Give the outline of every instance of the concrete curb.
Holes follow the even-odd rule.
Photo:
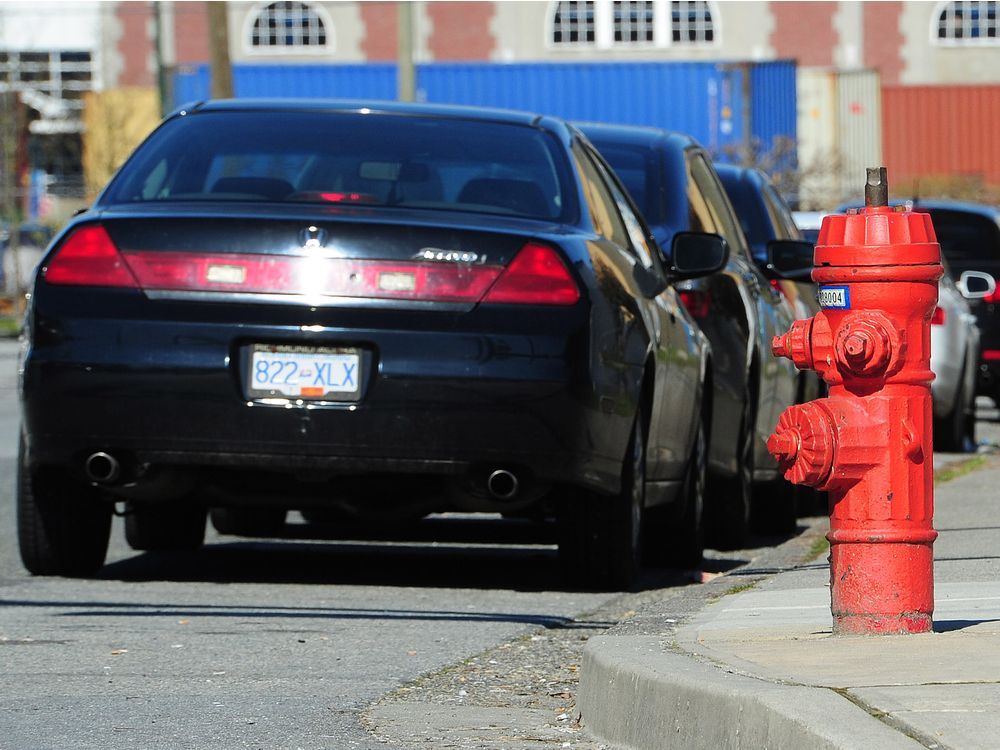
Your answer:
[[[577,703],[588,731],[615,747],[639,750],[665,750],[672,747],[687,750],[806,748],[813,750],[920,750],[925,746],[892,729],[831,689],[778,684],[728,672],[688,655],[668,651],[664,638],[653,636],[596,636],[590,640],[585,650]]]

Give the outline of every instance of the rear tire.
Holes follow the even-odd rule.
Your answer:
[[[682,491],[683,510],[680,518],[672,518],[665,513],[666,508],[652,508],[647,510],[643,525],[643,560],[647,565],[691,569],[695,569],[701,565],[704,553],[704,500],[707,470],[707,451],[706,430],[704,421],[700,419]]]
[[[754,488],[750,522],[751,529],[756,533],[765,535],[786,534],[794,532],[797,527],[797,510],[796,487],[780,476],[777,479],[761,484]]]
[[[130,547],[139,551],[192,550],[200,548],[204,541],[206,518],[206,509],[200,504],[175,504],[171,503],[155,504],[129,502],[126,507],[125,526],[126,540]]]
[[[255,537],[271,537],[279,535],[284,529],[287,512],[284,508],[275,508],[253,507],[247,508],[215,507],[210,510],[211,523],[219,534]]]
[[[960,385],[953,406],[943,418],[933,420],[933,448],[938,451],[960,453],[976,451],[974,400],[973,400],[971,413],[965,408],[968,400],[965,384],[965,372],[964,367],[959,380]]]
[[[625,590],[633,584],[641,569],[642,521],[645,496],[645,438],[643,417],[637,416],[627,451],[620,494],[610,497],[580,489],[573,498],[564,497],[559,508],[559,556],[564,575],[568,582],[587,588],[605,590]]]
[[[59,468],[33,469],[27,465],[23,437],[19,446],[17,485],[17,526],[21,559],[26,569],[34,575],[58,575],[70,577],[92,576],[104,565],[110,534],[113,505],[101,498],[100,492],[91,487],[75,482]]]
[[[753,443],[755,423],[755,409],[751,390],[748,382],[745,387],[744,399],[737,444],[737,468],[735,476],[715,479],[709,496],[711,512],[708,528],[710,546],[720,550],[740,549],[747,541],[753,484]]]

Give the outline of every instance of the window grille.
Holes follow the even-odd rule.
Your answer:
[[[693,44],[712,43],[715,39],[715,29],[711,9],[705,0],[675,0],[670,3],[671,9],[671,19],[672,41],[677,44]]]
[[[562,0],[555,4],[555,11],[553,16],[552,37],[553,44],[562,44],[595,43],[595,17],[594,0]]]
[[[998,40],[997,2],[993,0],[962,0],[942,4],[935,18],[936,24],[936,39],[941,42],[963,44],[997,44]]]
[[[613,9],[614,27],[614,39],[616,43],[652,43],[654,39],[654,3],[650,0],[633,0],[619,1],[615,0]]]
[[[327,47],[328,39],[326,26],[314,8],[303,2],[285,0],[268,4],[259,11],[251,29],[251,47],[256,48]]]

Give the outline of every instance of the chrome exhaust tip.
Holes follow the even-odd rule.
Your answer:
[[[494,471],[489,475],[486,485],[490,495],[495,499],[504,501],[513,499],[517,494],[519,490],[519,482],[515,474],[505,469],[499,469]]]
[[[86,459],[84,465],[84,472],[88,479],[94,482],[103,483],[111,483],[117,480],[120,475],[121,468],[118,460],[113,456],[105,452],[95,452]]]

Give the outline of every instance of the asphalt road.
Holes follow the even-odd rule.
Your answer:
[[[13,491],[18,412],[15,397],[16,342],[0,341],[0,695],[0,750],[156,748],[339,749],[380,745],[358,724],[361,710],[399,685],[542,627],[558,625],[605,602],[614,595],[559,591],[553,547],[516,527],[484,530],[469,522],[454,522],[437,531],[447,542],[362,542],[295,539],[297,526],[289,525],[290,539],[256,541],[210,535],[204,551],[191,554],[138,554],[127,547],[117,518],[107,567],[94,581],[31,577],[22,569],[17,553]]]

